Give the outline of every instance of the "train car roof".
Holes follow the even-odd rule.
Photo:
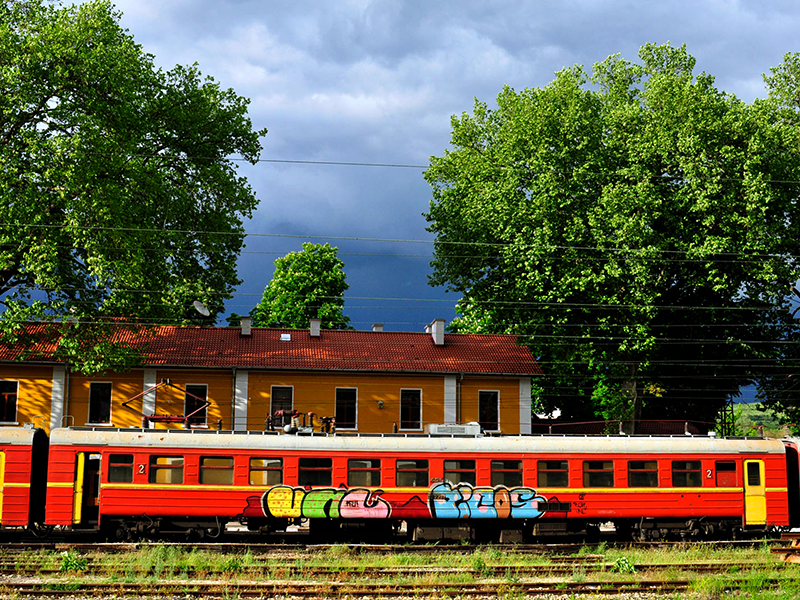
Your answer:
[[[269,451],[382,452],[390,456],[394,453],[430,452],[487,453],[553,453],[716,454],[745,454],[752,453],[785,454],[784,444],[779,440],[750,437],[738,438],[721,438],[694,436],[566,436],[544,435],[496,436],[462,436],[411,434],[278,434],[273,432],[166,429],[121,429],[77,427],[52,430],[50,445],[71,445],[109,447],[132,447],[178,449],[196,449]]]
[[[32,445],[36,435],[44,436],[44,431],[38,428],[24,427],[0,427],[0,445]]]

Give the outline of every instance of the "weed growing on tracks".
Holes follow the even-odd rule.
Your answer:
[[[582,566],[574,566],[572,570],[572,580],[576,583],[584,583],[586,580],[586,569]]]
[[[636,572],[635,566],[626,556],[621,556],[615,560],[614,565],[614,570],[618,573],[632,574]]]
[[[66,572],[85,571],[88,566],[88,559],[84,557],[72,550],[69,550],[61,553],[62,558],[61,563],[60,570]]]

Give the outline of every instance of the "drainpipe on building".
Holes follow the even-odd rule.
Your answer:
[[[231,407],[232,412],[231,415],[231,429],[232,431],[236,430],[236,405],[237,401],[236,390],[237,372],[237,368],[234,367],[232,370],[232,384]]]
[[[62,415],[62,419],[61,426],[63,427],[65,424],[65,418],[69,418],[69,410],[70,388],[70,364],[67,362],[65,365],[65,382],[64,405],[64,411]]]
[[[456,400],[457,404],[456,409],[456,421],[459,425],[462,423],[461,408],[461,392],[462,382],[464,377],[464,373],[462,372],[458,381],[457,388],[457,396]]]

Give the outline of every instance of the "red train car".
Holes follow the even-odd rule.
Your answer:
[[[176,532],[216,535],[228,521],[239,521],[252,529],[277,530],[304,519],[328,533],[352,526],[383,534],[403,523],[416,538],[436,537],[444,528],[466,530],[479,539],[521,539],[527,536],[596,531],[601,524],[613,522],[618,531],[640,538],[721,536],[792,525],[798,511],[789,508],[800,492],[787,488],[787,442],[756,438],[722,439],[703,437],[458,436],[323,434],[288,435],[263,432],[70,428],[54,430],[51,435],[46,524],[85,528],[103,528],[119,537]]]
[[[45,487],[47,467],[47,452],[48,442],[46,434],[42,429],[23,428],[0,428],[0,524],[3,528],[16,527],[26,527],[44,522]]]

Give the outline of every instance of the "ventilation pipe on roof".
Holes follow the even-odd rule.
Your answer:
[[[321,329],[321,319],[317,318],[311,318],[310,321],[310,337],[320,337]]]
[[[240,321],[241,331],[241,336],[251,336],[252,317],[241,317]]]
[[[425,329],[430,332],[434,341],[435,345],[444,345],[444,337],[445,319],[436,319]]]
[[[383,332],[384,324],[382,323],[374,323],[372,327],[372,331],[375,332]]]

